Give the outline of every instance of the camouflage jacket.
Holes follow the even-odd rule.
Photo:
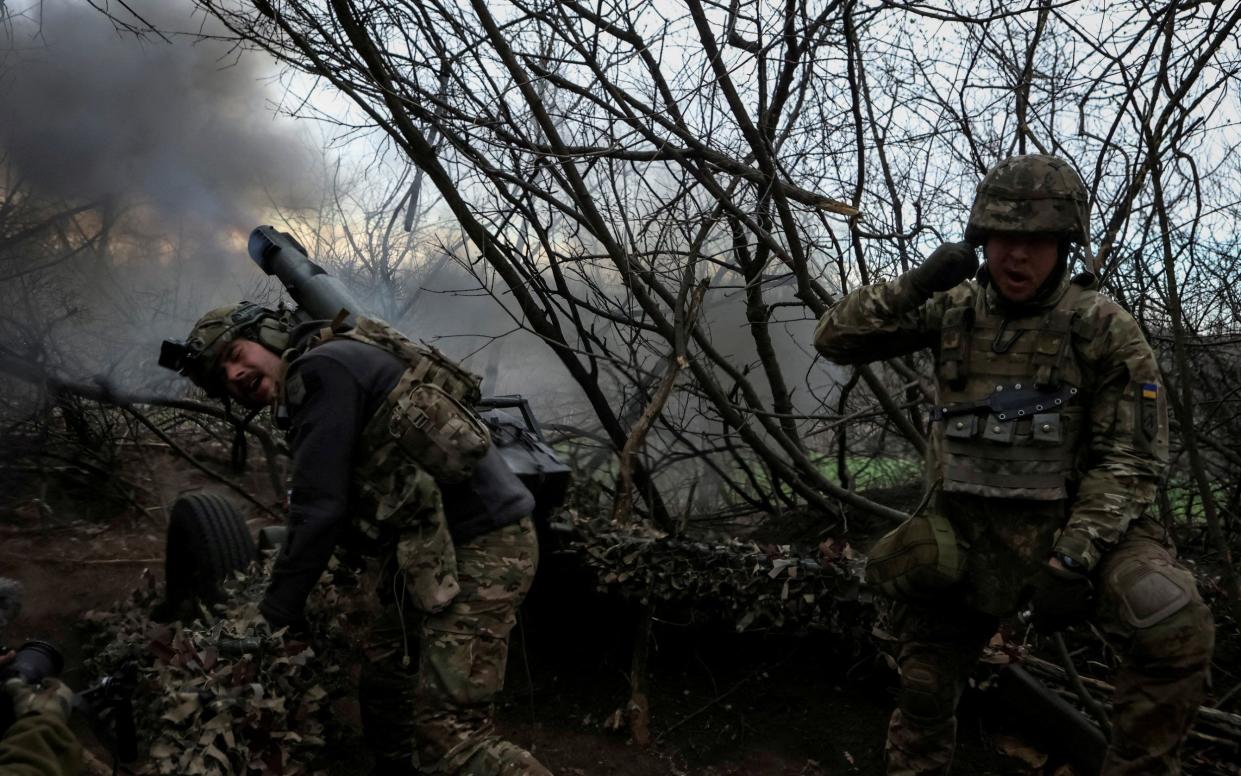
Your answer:
[[[447,600],[439,584],[456,573],[454,542],[465,542],[491,530],[518,522],[533,511],[534,498],[493,449],[488,451],[464,482],[441,484],[399,448],[389,429],[393,395],[408,372],[407,365],[388,351],[362,342],[337,339],[308,348],[289,365],[275,412],[278,426],[286,427],[292,452],[291,485],[289,493],[290,535],[276,561],[261,609],[268,622],[277,626],[300,621],[306,599],[342,537],[353,540],[356,548],[382,554],[404,536],[396,550],[403,570],[421,582],[410,586],[416,597],[429,600],[427,611]],[[292,341],[303,348],[320,327],[312,323],[294,332]]]
[[[962,310],[972,310],[969,320],[1003,333],[1011,323],[1012,331],[1048,320],[1056,307],[1065,308],[1066,358],[1059,364],[1059,377],[1073,386],[1072,402],[1080,418],[1066,455],[1065,487],[1057,493],[1050,490],[1006,491],[1001,487],[973,492],[984,495],[1035,498],[1064,498],[1068,518],[1055,549],[1092,569],[1106,550],[1117,543],[1153,499],[1167,460],[1167,417],[1159,364],[1134,319],[1113,301],[1095,290],[1093,277],[1086,273],[1070,281],[1067,271],[1052,292],[1020,308],[1006,302],[984,278],[968,282],[924,301],[906,277],[853,290],[821,318],[816,329],[815,346],[826,358],[841,364],[867,363],[930,348],[937,362],[937,409],[933,414],[927,465],[928,481],[941,481],[952,474],[945,456],[947,425],[941,411],[963,396],[947,351],[958,344],[944,333]],[[1036,382],[1034,360],[1047,337],[1027,338],[1026,375],[1007,373],[1015,385]],[[1004,374],[1002,358],[983,353],[992,374]],[[998,424],[983,431],[1002,431]]]
[[[81,745],[65,723],[51,714],[30,714],[12,723],[0,741],[0,772],[9,776],[72,776],[81,772],[83,756]]]

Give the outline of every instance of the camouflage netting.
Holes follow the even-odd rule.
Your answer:
[[[340,723],[335,701],[354,692],[347,667],[354,651],[348,640],[350,613],[358,611],[357,577],[333,564],[312,595],[307,606],[308,629],[305,633],[270,632],[256,609],[267,582],[270,562],[226,581],[224,601],[209,608],[200,605],[197,617],[187,622],[158,623],[149,616],[164,594],[148,571],[144,587],[106,612],[91,612],[83,617],[89,634],[87,669],[97,677],[115,674],[129,661],[138,664],[139,683],[133,698],[139,739],[138,774],[326,774],[326,754],[346,744],[353,731]]]
[[[863,556],[841,540],[826,540],[816,547],[800,548],[785,544],[762,545],[738,538],[696,541],[670,538],[652,530],[636,528],[625,531],[567,513],[570,548],[594,578],[598,590],[662,609],[682,609],[697,621],[730,623],[736,630],[784,629],[792,631],[827,630],[840,633],[868,631],[871,619],[868,595],[861,591]]]

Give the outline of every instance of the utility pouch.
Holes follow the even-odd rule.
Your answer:
[[[471,407],[480,401],[481,379],[429,345],[415,343],[381,320],[359,317],[354,328],[342,328],[335,324],[321,333],[319,340],[348,339],[377,347],[404,361],[408,367],[397,386],[372,418],[364,437],[377,449],[390,439],[394,440],[397,448],[437,480],[446,484],[467,479],[474,466],[486,453],[491,443],[487,428]]]
[[[405,586],[416,610],[428,614],[434,614],[448,607],[460,591],[456,555],[453,543],[441,510],[435,517],[404,528],[396,547],[396,559],[398,568],[405,578]]]
[[[439,386],[417,380],[414,370],[408,370],[388,400],[391,407],[388,429],[400,448],[438,481],[449,483],[462,481],[468,477],[476,464],[488,452],[491,442],[487,427],[475,413]]]
[[[923,603],[961,580],[964,569],[964,560],[951,525],[946,517],[932,510],[929,514],[916,514],[879,539],[869,552],[865,570],[865,580],[885,595],[898,600]]]

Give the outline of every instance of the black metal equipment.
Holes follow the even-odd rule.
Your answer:
[[[483,397],[478,406],[479,416],[488,426],[493,443],[508,467],[519,477],[535,497],[535,517],[540,520],[548,517],[550,513],[564,502],[570,479],[571,469],[562,461],[547,442],[526,398],[519,395]],[[508,413],[503,409],[519,409],[525,425]]]
[[[1095,725],[1061,697],[1050,690],[1022,667],[1011,663],[999,673],[997,698],[1001,708],[1017,719],[1024,728],[1034,731],[1049,746],[1065,754],[1072,763],[1084,773],[1097,773],[1102,765],[1108,744],[1103,734]]]
[[[129,763],[137,759],[137,739],[132,698],[138,680],[136,664],[128,663],[116,674],[105,677],[89,688],[73,696],[72,707],[88,719],[96,736],[113,754],[119,762]],[[49,641],[32,640],[24,643],[17,649],[14,659],[0,673],[0,683],[16,677],[35,687],[48,678],[58,677],[64,667],[64,659],[58,648]],[[0,704],[0,735],[15,721],[13,708],[7,701]]]
[[[345,319],[346,323],[352,323],[352,314],[364,312],[363,307],[349,292],[340,281],[311,260],[303,247],[287,233],[280,232],[273,227],[264,225],[253,230],[248,240],[248,253],[265,274],[276,276],[281,282],[300,308],[309,314],[311,319],[333,319],[343,309],[351,313]]]

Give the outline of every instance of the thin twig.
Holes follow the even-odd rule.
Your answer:
[[[1095,719],[1105,737],[1111,740],[1111,727],[1107,716],[1100,704],[1090,693],[1083,683],[1065,643],[1062,634],[1057,632],[1052,636],[1060,660],[1068,677],[1070,683],[1079,699]]]
[[[131,414],[172,448],[176,452],[191,464],[214,480],[223,484],[266,513],[278,519],[284,519],[281,515],[259,501],[248,492],[225,477],[215,472],[197,460],[191,453],[176,442],[142,413],[131,406],[122,408]]]
[[[771,670],[784,661],[761,666],[742,678],[725,691],[665,729],[654,741],[659,744],[666,736],[726,699],[756,677],[760,676]]]
[[[14,560],[18,560],[30,563],[43,564],[76,565],[152,565],[164,562],[164,558],[110,558],[82,559],[59,556],[34,556],[5,552],[4,557]]]

